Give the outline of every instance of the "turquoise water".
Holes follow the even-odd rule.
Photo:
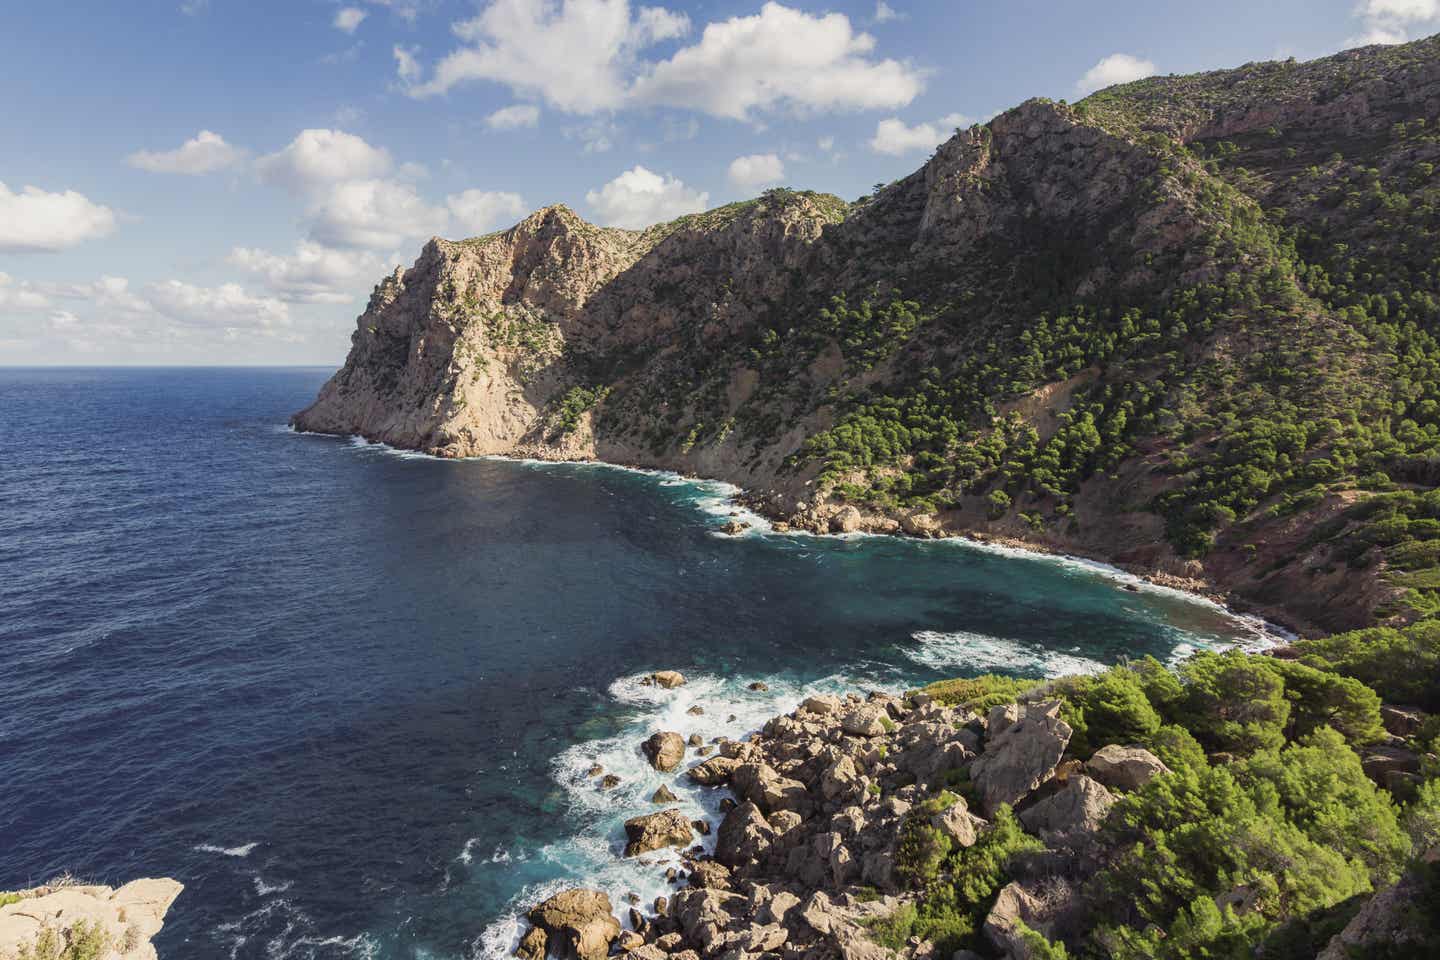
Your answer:
[[[316,392],[327,371],[295,370],[1,370],[0,475],[0,641],[8,652],[0,692],[0,889],[40,881],[63,870],[102,880],[170,874],[188,885],[158,942],[163,957],[491,957],[509,950],[517,911],[556,887],[585,882],[650,897],[663,889],[663,866],[619,862],[622,821],[644,809],[662,778],[644,766],[636,745],[653,730],[739,735],[815,690],[903,688],[945,676],[997,670],[1033,675],[1082,671],[1145,653],[1169,660],[1201,646],[1266,642],[1257,624],[1166,590],[1124,591],[1126,577],[1091,565],[946,542],[753,534],[725,538],[717,530],[733,509],[726,486],[601,466],[434,460],[352,440],[293,434],[283,423]],[[663,667],[682,670],[691,682],[674,692],[639,686],[640,675]],[[596,761],[623,778],[620,788],[602,793],[584,773]],[[716,799],[674,786],[697,814]]]

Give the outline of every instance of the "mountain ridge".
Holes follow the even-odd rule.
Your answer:
[[[787,189],[638,231],[591,226],[561,204],[543,208],[507,230],[464,241],[431,240],[413,266],[381,280],[358,322],[347,362],[294,422],[300,429],[355,435],[446,456],[493,454],[610,461],[715,477],[742,485],[764,512],[807,529],[991,535],[1101,558],[1192,586],[1210,585],[1310,633],[1416,619],[1439,608],[1440,500],[1427,496],[1440,477],[1439,271],[1424,242],[1436,228],[1440,37],[1396,47],[1367,47],[1304,64],[1283,61],[1183,77],[1155,78],[1104,90],[1074,105],[1033,99],[945,141],[919,170],[855,201]]]

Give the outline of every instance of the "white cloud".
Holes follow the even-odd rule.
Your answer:
[[[733,119],[747,119],[753,111],[788,106],[804,110],[870,109],[901,106],[910,102],[923,88],[921,72],[893,59],[873,60],[874,37],[854,31],[847,16],[837,13],[815,16],[769,1],[758,14],[708,24],[698,44],[684,48],[636,81],[632,95],[637,102],[690,108]]]
[[[904,19],[904,15],[898,12],[883,0],[879,0],[876,5],[874,20],[877,24],[884,23],[899,19]]]
[[[9,312],[33,311],[49,308],[51,299],[29,282],[17,280],[5,272],[0,272],[0,311]]]
[[[845,14],[812,15],[771,1],[758,14],[709,23],[698,41],[660,62],[643,61],[639,53],[657,43],[681,38],[691,30],[686,15],[658,7],[632,8],[628,0],[491,0],[477,17],[454,24],[453,31],[464,45],[438,62],[428,82],[421,83],[418,64],[401,72],[412,96],[422,97],[444,93],[466,81],[485,80],[504,84],[523,97],[540,99],[564,113],[590,114],[633,106],[663,105],[702,111],[718,116],[747,120],[753,111],[783,109],[830,110],[896,107],[910,102],[922,88],[922,72],[896,60],[874,58],[875,38],[855,30]]]
[[[344,7],[337,12],[333,21],[333,27],[347,34],[353,34],[368,15],[365,10],[355,7]]]
[[[777,182],[784,178],[784,165],[778,155],[771,153],[742,156],[732,161],[728,169],[728,178],[733,185],[743,188],[752,188]]]
[[[310,238],[327,246],[390,249],[414,240],[441,234],[445,229],[449,218],[446,209],[429,204],[420,197],[412,185],[384,179],[363,179],[338,182],[321,191],[309,209],[311,220]]]
[[[264,280],[269,292],[286,302],[338,304],[351,302],[385,273],[396,258],[361,250],[339,250],[306,240],[299,243],[294,253],[288,256],[254,248],[235,247],[229,255],[226,262]]]
[[[263,180],[297,189],[312,187],[328,182],[375,177],[389,171],[392,166],[391,156],[384,149],[373,147],[360,137],[340,131],[328,129],[305,129],[281,151],[261,157],[255,165]]]
[[[689,29],[688,17],[658,8],[642,8],[632,17],[629,0],[493,0],[476,18],[454,24],[453,31],[465,45],[437,63],[432,80],[410,90],[415,97],[444,93],[463,81],[484,80],[498,82],[523,95],[538,97],[562,111],[585,114],[619,107],[625,99],[628,68],[638,48],[682,35]]]
[[[423,70],[418,60],[418,47],[403,47],[399,45],[394,45],[392,52],[396,65],[397,76],[403,85],[408,86],[417,82],[421,77]]]
[[[877,153],[894,156],[933,149],[951,137],[956,129],[966,127],[970,122],[969,118],[961,114],[952,114],[933,122],[922,122],[911,127],[898,118],[888,118],[878,122],[875,135],[869,141],[870,148]]]
[[[820,151],[825,153],[829,153],[833,151],[835,147],[835,140],[834,136],[822,136],[817,141],[817,145]]]
[[[127,161],[131,166],[154,173],[169,173],[189,175],[201,175],[235,166],[243,160],[244,152],[225,141],[221,135],[208,130],[201,130],[197,135],[174,150],[158,152],[138,151],[128,156]]]
[[[470,189],[446,198],[446,204],[455,224],[468,236],[484,234],[507,224],[525,213],[525,205],[520,195],[512,192],[495,192]]]
[[[599,189],[587,192],[586,199],[603,225],[637,229],[684,215],[703,211],[709,203],[708,193],[692,190],[678,179],[671,176],[663,176],[638,165],[609,182]]]
[[[12,192],[0,181],[0,252],[18,253],[59,251],[111,233],[115,227],[116,217],[113,211],[72,190],[52,194],[29,184],[19,193]]]
[[[1077,92],[1087,94],[1112,85],[1127,83],[1154,75],[1157,71],[1156,64],[1149,60],[1143,59],[1124,53],[1114,53],[1103,58],[1087,71],[1076,83]]]
[[[1348,44],[1360,45],[1401,43],[1411,38],[1412,32],[1423,35],[1435,27],[1440,18],[1440,0],[1361,0],[1356,9],[1356,15],[1362,19],[1363,31],[1360,35],[1347,39]]]
[[[518,104],[499,109],[491,114],[486,118],[486,125],[492,129],[505,130],[536,127],[539,121],[540,109],[534,105]]]
[[[233,330],[248,328],[269,329],[289,324],[288,306],[277,299],[249,295],[239,284],[229,283],[210,288],[197,286],[176,280],[146,285],[140,296],[158,314],[178,323],[199,327],[214,327]]]

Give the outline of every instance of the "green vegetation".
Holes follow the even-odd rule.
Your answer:
[[[82,920],[63,930],[47,927],[43,928],[33,945],[21,945],[17,960],[103,960],[116,945],[101,927],[88,921]]]

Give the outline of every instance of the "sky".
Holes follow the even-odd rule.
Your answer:
[[[851,200],[914,170],[953,132],[1034,96],[1074,100],[1097,88],[1153,74],[1184,73],[1292,56],[1305,60],[1366,43],[1402,41],[1440,32],[1440,0],[1106,0],[776,0],[286,0],[69,0],[12,5],[0,39],[0,364],[339,364],[373,285],[397,265],[410,265],[430,236],[461,238],[508,227],[536,208],[563,202],[594,224],[635,228],[749,197],[773,186],[822,190]]]

